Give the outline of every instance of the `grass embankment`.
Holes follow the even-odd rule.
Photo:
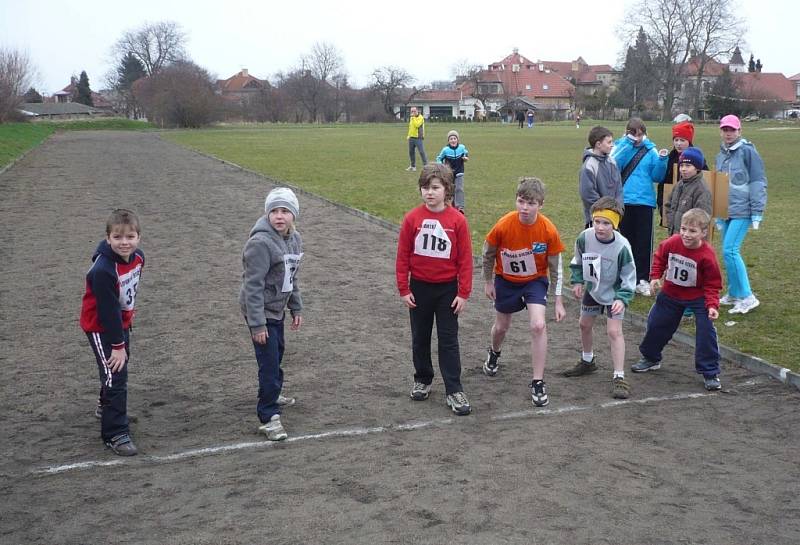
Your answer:
[[[0,124],[0,168],[5,166],[42,142],[53,132],[61,130],[137,130],[155,128],[150,123],[120,118],[98,118],[94,119],[67,121],[43,121],[28,123],[16,123]]]
[[[408,163],[404,124],[321,126],[280,125],[170,132],[165,138],[236,163],[334,200],[399,223],[405,211],[419,203],[416,181],[418,173],[403,172]],[[760,230],[749,233],[742,249],[753,287],[763,305],[747,315],[728,315],[725,308],[717,325],[722,343],[800,372],[800,364],[794,355],[800,352],[800,322],[795,318],[800,289],[794,278],[800,228],[796,175],[800,168],[800,124],[747,124],[743,134],[756,144],[765,161],[769,184],[769,204]],[[473,159],[466,166],[467,215],[471,225],[475,250],[479,251],[485,233],[502,214],[512,209],[517,178],[522,175],[537,175],[547,184],[547,197],[542,211],[556,223],[569,249],[582,226],[582,213],[577,191],[577,174],[591,121],[586,120],[580,130],[571,124],[537,125],[533,130],[519,129],[514,125],[476,124],[456,126]],[[711,165],[719,146],[718,129],[714,125],[698,126],[694,143],[704,150]],[[428,123],[425,145],[431,161],[446,142],[446,134],[452,125]],[[659,146],[671,147],[670,124],[652,124],[648,133]],[[652,300],[639,297],[633,302],[632,311],[645,315]],[[623,133],[622,123],[607,123],[617,136]],[[664,238],[664,229],[656,228],[657,241]],[[719,236],[713,241],[719,253]],[[730,320],[737,322],[732,326],[723,325]],[[481,297],[479,285],[474,296]],[[763,130],[782,127],[788,130]]]

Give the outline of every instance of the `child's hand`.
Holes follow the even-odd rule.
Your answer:
[[[454,309],[454,314],[458,315],[464,308],[467,300],[457,295],[450,307]]]
[[[410,293],[404,296],[401,296],[401,298],[407,307],[411,309],[416,308],[415,299],[413,293]]]
[[[264,345],[267,343],[268,335],[266,329],[259,332],[254,333],[251,335],[254,342],[258,344]]]
[[[295,331],[299,330],[303,322],[303,319],[301,315],[296,315],[292,317],[292,322],[290,326],[290,330]]]
[[[651,292],[654,296],[658,291],[660,291],[662,284],[662,280],[660,279],[655,279],[650,281],[650,286]]]
[[[619,314],[623,311],[625,307],[624,303],[620,300],[616,300],[612,303],[611,308],[611,314],[614,315]]]
[[[582,297],[583,291],[583,285],[581,284],[574,284],[572,287],[572,291],[574,296],[576,299],[580,299]]]
[[[126,362],[127,358],[126,350],[123,348],[118,349],[112,349],[111,355],[107,361],[109,367],[111,371],[115,373],[121,371],[124,366]]]
[[[556,296],[555,305],[555,316],[556,322],[560,322],[566,317],[566,313],[565,308],[563,304],[563,300],[561,296]]]
[[[663,148],[661,149],[660,149],[658,153],[660,157],[666,157],[669,155],[669,151],[667,149]]]
[[[719,317],[719,313],[718,309],[711,307],[713,308],[708,308],[708,315],[709,319],[714,320],[715,320]]]
[[[495,301],[496,299],[496,294],[494,284],[493,282],[486,282],[486,283],[484,287],[484,292],[485,294],[490,300]]]

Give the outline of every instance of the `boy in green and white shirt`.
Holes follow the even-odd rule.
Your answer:
[[[625,310],[633,298],[636,284],[636,271],[630,244],[617,230],[623,214],[621,203],[612,197],[602,197],[591,206],[592,226],[580,233],[575,244],[575,255],[570,264],[571,280],[574,297],[582,299],[580,322],[582,356],[575,367],[564,372],[564,376],[571,377],[581,376],[596,371],[597,367],[593,350],[592,328],[596,317],[605,312],[607,316],[607,328],[614,371],[612,381],[612,397],[625,400],[630,394],[630,387],[624,378],[625,345],[622,326]]]

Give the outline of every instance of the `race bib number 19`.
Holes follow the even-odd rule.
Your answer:
[[[669,255],[666,279],[676,285],[686,287],[695,287],[697,283],[697,265],[696,261],[678,254],[669,253]]]
[[[536,268],[533,249],[530,248],[526,249],[513,251],[511,250],[501,250],[501,258],[503,273],[507,275],[524,277],[536,274],[537,270]]]
[[[415,239],[415,243],[414,254],[436,258],[449,259],[451,254],[451,242],[447,234],[438,220],[432,219],[425,219]]]

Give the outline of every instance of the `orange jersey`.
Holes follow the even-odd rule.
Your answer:
[[[486,242],[497,249],[494,270],[496,275],[514,283],[525,283],[540,277],[548,277],[548,257],[558,255],[565,250],[556,226],[540,212],[532,225],[526,225],[520,222],[518,212],[512,211],[501,218],[486,236]]]

